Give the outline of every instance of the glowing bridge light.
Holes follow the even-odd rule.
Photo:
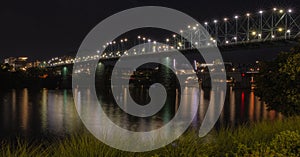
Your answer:
[[[279,9],[279,13],[283,13],[285,11],[281,9],[280,11]]]

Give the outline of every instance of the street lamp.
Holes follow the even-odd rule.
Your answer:
[[[215,20],[213,21],[215,25],[215,37],[217,41],[218,39],[218,24],[217,26],[218,20]]]
[[[288,9],[288,12],[285,16],[285,30],[288,30],[288,15],[289,17],[292,12],[292,9]],[[285,32],[285,34],[285,40],[287,37]]]
[[[259,11],[260,17],[260,34],[262,34],[263,30],[263,25],[262,27],[263,23],[263,11],[261,10]]]
[[[236,38],[238,38],[238,20],[239,16],[235,15],[237,16],[234,16],[234,17],[236,21]],[[237,39],[236,40],[237,42]]]
[[[227,24],[228,18],[224,18],[225,26],[225,41],[227,41]]]
[[[291,30],[287,30],[286,34],[287,32],[288,35],[289,40],[291,36]]]
[[[250,13],[248,13],[246,14],[247,18],[247,41],[251,40],[250,39],[250,34],[249,36],[250,32]]]

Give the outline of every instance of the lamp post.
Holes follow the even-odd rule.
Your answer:
[[[271,40],[274,36],[274,14],[276,13],[277,9],[278,8],[273,8],[273,10],[271,20]]]
[[[292,9],[288,9],[288,10],[285,16],[285,31],[289,30],[288,29],[288,15],[289,17],[292,12]],[[285,34],[285,39],[287,39],[287,31]]]
[[[215,36],[217,42],[218,40],[218,24],[217,26],[218,20],[214,20],[215,28]]]
[[[246,14],[247,18],[247,41],[250,41],[250,13],[248,13]]]
[[[237,16],[234,17],[236,21],[236,33],[235,38],[236,36],[236,41],[237,43],[238,35],[238,20],[239,16],[235,15]]]
[[[225,37],[224,35],[225,42],[226,44],[227,38],[227,32],[228,34],[227,30],[228,32],[227,28],[227,24],[228,18],[224,18],[225,28],[224,33],[225,31]]]
[[[263,30],[263,11],[261,10],[259,11],[260,17],[260,33],[262,36]]]

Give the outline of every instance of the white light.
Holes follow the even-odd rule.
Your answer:
[[[262,14],[263,12],[264,11],[260,10],[259,13]]]
[[[212,22],[216,23],[219,21],[215,20]]]
[[[250,13],[247,13],[246,16],[249,17],[250,15]]]
[[[287,30],[287,33],[291,33],[291,30]]]
[[[240,17],[238,16],[233,17],[236,19],[237,19]]]
[[[273,8],[273,11],[277,11],[277,8]]]
[[[148,39],[148,42],[151,42],[151,39]]]
[[[140,37],[142,36],[138,36],[138,39],[142,38]]]
[[[195,42],[195,45],[198,45],[198,42]]]
[[[287,11],[290,13],[292,13],[292,10],[290,9]]]
[[[275,38],[275,35],[272,35],[272,38]]]
[[[124,41],[127,42],[127,38],[125,38]]]
[[[281,10],[278,11],[281,13],[285,12],[281,9]]]
[[[169,42],[169,39],[167,37],[166,42]]]
[[[226,41],[226,44],[230,43],[228,42],[230,41]]]
[[[193,27],[193,30],[196,30],[196,27]]]
[[[188,24],[188,28],[191,28],[190,24],[189,26]]]
[[[234,37],[234,40],[237,40],[237,37]]]
[[[227,21],[228,19],[229,18],[224,18],[224,21]]]
[[[174,33],[173,37],[175,38],[176,36]]]
[[[208,25],[208,22],[203,23],[206,25]]]
[[[183,33],[183,30],[180,30],[180,33]]]

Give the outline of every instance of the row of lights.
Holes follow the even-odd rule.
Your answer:
[[[284,14],[284,10],[282,9],[278,10],[277,8],[273,8],[274,13],[276,11],[277,11],[282,14],[283,12]],[[292,13],[294,11],[292,9],[288,9],[287,11],[288,13]],[[262,14],[265,12],[262,10],[261,10],[257,13]],[[246,16],[249,17],[252,15],[250,13],[246,13]],[[240,16],[236,15],[235,14],[234,19],[238,19],[239,17]],[[223,19],[225,22],[229,20],[229,18],[225,18]],[[214,24],[218,23],[218,20],[213,20],[213,23],[216,23]],[[204,22],[204,25],[208,25],[209,23],[208,22]]]

